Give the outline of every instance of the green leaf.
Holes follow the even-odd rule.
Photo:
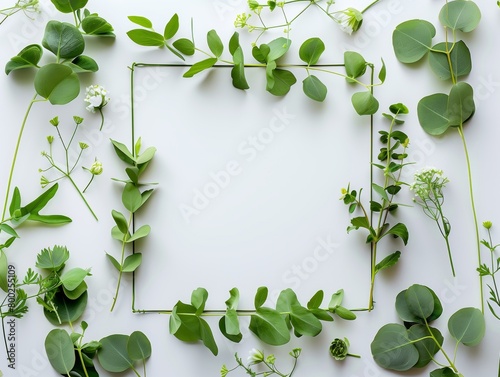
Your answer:
[[[69,252],[67,248],[63,246],[55,246],[51,249],[52,248],[43,249],[37,256],[37,261],[35,265],[37,268],[44,269],[56,272],[63,268],[65,264],[69,257]]]
[[[84,8],[88,1],[89,0],[51,0],[51,1],[57,9],[59,11],[63,13],[71,13],[76,10]]]
[[[278,60],[281,57],[289,50],[291,44],[291,40],[288,39],[283,37],[280,37],[268,43],[267,46],[269,49],[269,53],[267,54],[266,61],[269,62]]]
[[[244,90],[250,88],[246,80],[245,73],[244,58],[243,51],[239,43],[239,35],[236,31],[231,38],[229,44],[229,48],[230,52],[233,57],[234,66],[231,71],[232,83],[234,87],[240,89]]]
[[[229,291],[230,295],[230,298],[227,300],[225,302],[227,309],[232,310],[237,310],[239,302],[239,291],[237,288],[233,288]]]
[[[150,162],[153,158],[157,150],[155,147],[148,147],[143,153],[138,156],[136,160],[136,164],[139,165],[144,164]]]
[[[66,297],[72,300],[75,300],[79,298],[83,293],[87,291],[88,287],[84,280],[82,281],[80,285],[76,288],[72,290],[69,290],[64,287],[63,288],[64,293]]]
[[[279,312],[273,309],[264,307],[259,307],[251,317],[249,328],[257,337],[265,343],[271,345],[283,345],[289,342],[290,338],[290,333],[285,320]]]
[[[381,59],[382,61],[382,66],[379,73],[378,77],[381,83],[384,83],[386,78],[387,71],[385,63],[383,59]]]
[[[218,58],[222,55],[224,47],[222,42],[216,31],[212,29],[207,34],[207,43],[212,53]]]
[[[141,207],[142,203],[142,199],[141,194],[138,188],[131,183],[127,183],[123,189],[122,198],[122,202],[125,208],[132,213],[134,213]]]
[[[325,43],[319,38],[315,37],[306,40],[301,46],[299,50],[299,55],[300,59],[310,66],[310,65],[314,65],[318,62],[320,57],[325,50]]]
[[[443,368],[437,369],[430,373],[430,377],[460,377],[460,375],[455,373],[454,373],[452,369],[448,367]]]
[[[432,45],[432,39],[435,35],[436,31],[433,25],[427,21],[416,19],[404,22],[398,25],[393,33],[392,40],[395,53],[398,60],[403,63],[413,63],[422,59],[428,52]]]
[[[434,299],[430,291],[427,287],[421,285],[415,284],[408,288],[405,293],[405,297],[406,303],[411,314],[417,318],[425,322],[425,321],[434,311]]]
[[[103,18],[96,15],[89,15],[83,19],[81,25],[84,32],[88,35],[115,37],[114,30],[112,26],[108,21]]]
[[[453,77],[456,79],[467,75],[471,72],[472,66],[471,54],[465,42],[460,40],[454,44],[444,42],[433,46],[433,51],[430,52],[429,59],[430,66],[434,73],[442,80],[449,80],[453,78],[450,70],[450,60],[453,68]],[[449,62],[447,53],[450,49],[449,56]]]
[[[446,132],[450,125],[447,112],[448,110],[448,95],[439,93],[422,98],[418,103],[417,110],[419,122],[424,131],[431,135],[437,136]]]
[[[471,118],[475,111],[475,107],[473,89],[468,83],[460,82],[452,86],[448,100],[447,112],[449,120],[450,126],[459,126],[466,122],[470,118]]]
[[[407,290],[403,290],[397,295],[395,305],[396,310],[401,320],[408,323],[412,323],[425,324],[425,322],[429,323],[440,317],[442,313],[443,309],[438,297],[433,290],[425,286],[418,286],[421,288],[416,288],[416,290],[420,291],[425,288],[431,295],[433,300],[433,304],[434,308],[433,311],[427,318],[423,319],[412,311],[409,306],[406,298],[406,294]]]
[[[200,337],[204,345],[211,351],[214,356],[218,356],[218,348],[215,341],[213,334],[210,327],[207,322],[203,319],[202,318],[198,318],[198,319],[200,323]]]
[[[407,245],[408,241],[409,235],[406,225],[402,223],[398,223],[391,228],[385,233],[387,234],[391,234],[397,237],[401,238],[404,244]]]
[[[5,292],[9,291],[8,290],[8,260],[6,255],[3,249],[0,249],[0,288]]]
[[[324,296],[324,292],[322,290],[318,290],[314,295],[309,301],[307,304],[307,308],[310,309],[319,309],[323,301]]]
[[[149,225],[146,225],[142,226],[132,235],[128,238],[126,242],[129,243],[136,241],[149,235],[151,228]]]
[[[188,78],[190,78],[199,73],[214,66],[217,63],[218,59],[216,58],[210,58],[203,60],[192,65],[189,69],[189,70],[184,73],[183,77]]]
[[[252,56],[259,62],[263,64],[267,64],[267,57],[270,51],[270,47],[266,44],[262,44],[258,47],[259,46],[254,46],[252,49]]]
[[[180,301],[174,306],[169,322],[169,329],[170,333],[180,340],[188,342],[194,342],[200,339],[200,323],[197,316],[195,314],[197,309],[194,306],[185,304]]]
[[[368,220],[366,217],[362,216],[354,218],[351,219],[351,225],[357,229],[361,228],[370,229],[370,225]]]
[[[142,254],[140,253],[134,253],[136,254],[129,255],[124,261],[122,268],[122,272],[128,273],[133,272],[141,265],[142,261]]]
[[[327,93],[327,88],[315,75],[310,75],[303,80],[303,90],[306,95],[310,98],[316,101],[321,102],[325,100]]]
[[[339,306],[336,307],[334,311],[336,315],[345,320],[354,320],[357,318],[355,314],[355,313],[344,307],[339,305]]]
[[[397,251],[393,253],[384,258],[383,260],[376,264],[375,269],[375,274],[376,274],[382,270],[391,267],[397,263],[401,255],[401,251]]]
[[[88,297],[88,293],[84,292],[78,299],[72,300],[66,297],[62,291],[56,293],[53,300],[54,306],[56,307],[57,315],[53,311],[49,311],[45,306],[44,309],[44,314],[50,323],[56,326],[62,324],[71,323],[75,323],[83,314],[87,305]],[[59,324],[59,317],[61,321]]]
[[[1,223],[3,224],[0,224],[0,232],[4,232],[16,238],[19,238],[19,236],[15,230],[12,227],[5,223]]]
[[[358,92],[353,94],[351,101],[356,112],[360,115],[371,115],[375,114],[378,110],[379,106],[379,102],[373,95],[369,90],[364,92]]]
[[[130,336],[127,343],[127,351],[128,355],[132,360],[137,361],[144,361],[150,357],[152,353],[152,347],[150,342],[146,335],[140,331],[134,331]]]
[[[81,54],[82,54],[85,48],[85,41],[80,31],[76,27],[71,24],[52,20],[47,23],[42,43],[43,46],[59,58],[64,59],[72,59]]]
[[[107,258],[109,259],[115,268],[119,271],[123,270],[119,262],[111,255],[107,253],[106,254]]]
[[[189,56],[194,55],[195,51],[195,47],[192,41],[188,39],[184,38],[182,38],[173,42],[172,45],[180,52],[185,55]]]
[[[15,70],[33,67],[37,67],[37,65],[42,57],[43,53],[42,47],[36,44],[31,44],[24,48],[6,64],[5,71],[7,75],[11,72]]]
[[[381,198],[388,202],[389,202],[389,199],[386,190],[381,186],[377,184],[373,183],[372,186],[373,191],[375,191],[379,196],[380,194]]]
[[[100,339],[101,347],[97,354],[97,356],[101,367],[108,372],[117,373],[125,371],[133,367],[133,361],[130,357],[127,351],[127,345],[129,341],[129,336],[120,334],[114,334]]]
[[[139,45],[144,46],[154,46],[159,47],[164,46],[164,37],[160,34],[156,32],[148,30],[140,29],[133,29],[129,31],[128,30],[127,34],[132,41]]]
[[[335,310],[337,307],[341,305],[344,297],[344,291],[342,288],[333,294],[332,294],[332,295],[328,308],[331,310]]]
[[[268,84],[266,88],[267,91],[276,96],[282,96],[286,95],[289,91],[292,85],[294,85],[297,81],[293,73],[287,70],[278,69],[274,69],[272,72],[272,77],[275,84],[270,88],[268,79]]]
[[[11,202],[9,208],[9,212],[10,216],[13,216],[15,211],[20,209],[21,207],[21,195],[18,187],[15,187],[13,191]]]
[[[459,30],[465,32],[472,32],[478,25],[481,18],[481,12],[478,6],[472,1],[455,0],[446,3],[442,8],[439,14],[439,19],[443,26],[447,27],[453,30]]]
[[[33,214],[29,215],[28,220],[43,223],[49,225],[61,225],[66,224],[72,222],[72,221],[69,217],[61,215],[44,215]]]
[[[344,61],[347,77],[348,75],[347,82],[353,82],[355,81],[348,78],[354,79],[363,75],[366,71],[367,64],[365,60],[362,55],[356,52],[350,51],[346,51],[344,54]]]
[[[117,211],[113,210],[112,211],[112,216],[120,231],[125,234],[129,232],[128,231],[129,225],[127,220],[123,214]]]
[[[89,57],[84,55],[80,55],[71,61],[71,63],[67,63],[69,67],[73,70],[74,73],[78,73],[97,72],[99,68],[98,65],[95,60]]]
[[[435,355],[440,349],[443,343],[444,339],[442,335],[438,329],[433,328],[418,324],[409,327],[408,334],[410,340],[415,341],[414,345],[417,349],[419,353],[419,361],[413,366],[416,368],[420,368],[424,367],[432,361]],[[434,339],[430,338],[432,335]]]
[[[133,156],[126,146],[124,144],[117,141],[111,139],[114,149],[117,155],[120,159],[128,164],[133,165],[135,164],[135,160]]]
[[[237,312],[233,310],[228,310],[224,316],[220,318],[219,323],[219,329],[224,336],[228,339],[233,342],[238,343],[242,340],[243,336],[239,328],[239,320]]]
[[[484,337],[486,328],[484,316],[480,310],[476,308],[469,307],[467,308],[463,308],[454,313],[450,318],[448,322],[448,328],[451,335],[459,342],[467,346],[475,346],[479,344]]]
[[[371,344],[371,352],[376,363],[383,368],[398,371],[405,371],[410,369],[419,361],[419,353],[416,347],[410,343],[406,329],[403,325],[395,324],[387,324],[379,330]]]
[[[196,315],[200,315],[203,313],[207,299],[208,299],[208,292],[206,289],[202,288],[198,288],[192,292],[191,299],[191,304],[197,309],[196,311]]]
[[[65,330],[59,329],[54,329],[50,331],[45,339],[45,350],[49,361],[52,367],[59,373],[65,375],[69,375],[69,373],[74,367],[76,358],[75,357],[74,347],[69,335]]]
[[[168,40],[174,37],[177,32],[179,28],[179,18],[177,13],[175,13],[171,18],[166,25],[164,29],[164,35],[165,40]]]
[[[74,268],[61,275],[60,279],[62,284],[66,289],[71,291],[77,288],[84,281],[85,277],[90,275],[89,270],[85,270],[80,268]]]
[[[52,105],[63,105],[69,103],[79,95],[80,91],[80,83],[78,77],[71,68],[65,65],[55,63],[51,63],[44,66],[37,71],[34,81],[35,91],[42,97],[49,100]]]
[[[280,292],[276,306],[277,311],[283,314],[286,314],[290,320],[296,334],[300,335],[315,336],[321,332],[322,326],[320,322],[313,313],[300,305],[300,304],[294,291],[288,288]]]
[[[389,109],[391,113],[395,115],[402,114],[408,114],[409,112],[408,108],[403,104],[401,103],[398,103],[390,105]]]
[[[128,19],[132,22],[136,24],[145,28],[152,28],[153,24],[152,23],[148,18],[141,16],[128,16]]]
[[[258,288],[254,299],[254,305],[256,309],[259,309],[264,304],[267,299],[268,295],[268,288],[263,286]]]

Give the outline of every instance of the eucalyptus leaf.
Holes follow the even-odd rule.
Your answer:
[[[95,60],[89,57],[84,55],[80,55],[71,61],[72,62],[67,64],[72,68],[73,72],[78,73],[97,72],[99,68],[98,65]]]
[[[433,136],[438,136],[446,132],[450,125],[448,117],[448,95],[441,93],[430,95],[425,97],[420,100],[417,107],[417,111],[419,122],[424,131]]]
[[[411,369],[418,361],[420,356],[418,350],[409,340],[407,331],[404,326],[397,324],[387,324],[380,329],[375,336],[370,346],[372,354],[376,363],[383,368],[398,371],[405,371]]]
[[[191,304],[197,309],[196,312],[197,315],[201,315],[203,313],[207,299],[208,299],[208,291],[204,288],[198,288],[192,292],[191,299]]]
[[[339,290],[333,294],[329,303],[328,307],[330,310],[334,310],[339,306],[341,305],[344,297],[344,291],[345,290],[341,289]]]
[[[414,345],[417,349],[419,353],[419,361],[413,366],[416,368],[421,368],[429,364],[429,362],[433,361],[435,355],[443,344],[444,338],[438,329],[418,324],[411,326],[408,332],[409,339],[415,342]]]
[[[44,314],[50,323],[56,326],[62,324],[71,323],[75,323],[83,314],[87,305],[88,297],[88,293],[84,292],[78,299],[72,300],[66,297],[62,291],[57,292],[52,301],[53,301],[57,314],[51,311],[44,307]],[[61,322],[58,322],[60,318]]]
[[[143,153],[138,156],[136,160],[136,164],[139,165],[150,162],[153,158],[157,150],[155,147],[148,147]]]
[[[127,345],[129,341],[129,336],[120,334],[114,334],[100,339],[101,347],[97,354],[98,359],[101,366],[105,371],[116,373],[123,372],[133,367],[133,361],[130,357],[127,350]]]
[[[327,93],[327,89],[326,85],[321,82],[317,77],[313,75],[308,75],[303,81],[303,90],[306,95],[310,98],[316,101],[321,102],[325,100]]]
[[[69,335],[65,330],[59,329],[53,329],[48,334],[45,340],[44,344],[47,357],[52,367],[59,373],[65,375],[69,375],[69,372],[73,369],[76,359],[73,344]]]
[[[129,225],[127,220],[123,214],[117,211],[113,210],[112,211],[112,216],[119,229],[122,233],[127,233],[129,228]]]
[[[68,290],[67,288],[63,287],[63,291],[67,298],[74,300],[78,299],[83,293],[87,291],[88,287],[84,280],[82,281],[79,286],[72,290]]]
[[[259,309],[264,304],[267,299],[268,295],[268,288],[266,287],[259,287],[257,290],[254,300],[254,305],[256,309]]]
[[[37,67],[37,65],[42,57],[43,53],[42,47],[36,44],[31,44],[24,48],[6,64],[5,71],[7,75],[11,72],[15,70],[33,67]]]
[[[134,331],[130,336],[127,343],[127,351],[128,355],[132,360],[137,361],[144,361],[150,357],[152,353],[152,347],[150,342],[146,335],[140,331]]]
[[[354,320],[357,318],[354,312],[340,305],[336,307],[334,311],[336,315],[345,320]]]
[[[444,367],[444,368],[437,369],[433,371],[430,373],[430,377],[461,377],[461,375],[455,373],[452,369],[448,367]]]
[[[433,51],[430,52],[429,59],[430,66],[434,73],[442,80],[448,80],[452,79],[452,73],[450,69],[450,64],[453,69],[453,77],[456,79],[467,75],[471,72],[472,66],[471,54],[465,42],[461,41],[461,40],[453,44],[442,42],[432,47]]]
[[[299,50],[299,55],[300,59],[310,66],[311,65],[315,65],[325,50],[325,44],[320,38],[314,37],[315,38],[310,38],[305,41],[301,46]]]
[[[307,304],[307,308],[310,309],[319,309],[323,301],[324,296],[324,292],[322,290],[318,290],[314,295],[309,301]]]
[[[469,308],[463,308],[454,313],[450,318],[448,322],[448,328],[451,335],[459,342],[467,346],[475,346],[479,344],[485,335],[486,326],[483,313],[478,308],[467,307]]]
[[[37,71],[34,81],[35,91],[42,97],[49,100],[52,105],[63,105],[69,103],[79,95],[80,91],[80,83],[78,77],[71,68],[65,65],[53,63],[51,63],[44,66]]]
[[[214,356],[218,356],[218,348],[215,341],[213,334],[210,327],[207,322],[203,319],[202,318],[198,318],[198,319],[200,323],[200,337],[204,345],[212,352]]]
[[[473,89],[467,82],[460,82],[452,86],[448,99],[447,113],[449,118],[449,122],[451,126],[460,126],[472,117],[475,111],[474,95]]]
[[[143,225],[134,233],[128,238],[126,242],[129,243],[134,242],[149,235],[151,228],[149,225]]]
[[[59,59],[72,59],[83,53],[85,46],[85,41],[80,31],[72,24],[52,20],[47,23],[42,43],[43,46],[54,54]]]
[[[111,139],[114,149],[117,155],[120,159],[128,164],[132,165],[136,163],[134,157],[128,149],[124,144],[117,141]]]
[[[472,1],[455,0],[447,2],[442,8],[439,14],[439,19],[443,26],[447,27],[453,30],[459,30],[463,32],[472,32],[478,25],[481,18],[481,12],[478,6]]]
[[[134,213],[141,207],[142,203],[142,199],[141,194],[138,188],[131,183],[127,183],[123,189],[122,198],[122,202],[125,208],[132,213]]]
[[[371,115],[375,114],[378,110],[379,106],[379,102],[373,95],[369,90],[364,92],[358,92],[353,94],[351,101],[356,112],[360,115]]]
[[[410,287],[406,290],[405,295],[406,302],[411,313],[418,318],[424,321],[433,313],[434,309],[434,299],[431,293],[427,287],[421,285],[415,284]]]
[[[107,253],[106,254],[107,258],[108,258],[115,268],[119,271],[123,270],[122,269],[122,267],[118,261],[111,255]]]
[[[291,40],[288,39],[283,37],[280,37],[268,43],[267,46],[269,49],[269,53],[267,54],[266,61],[267,62],[275,61],[282,57],[289,49],[291,45]]]
[[[232,310],[228,310],[224,316],[220,318],[219,323],[219,329],[224,336],[228,339],[233,342],[238,343],[242,340],[243,336],[239,329],[239,320],[236,311]]]
[[[346,75],[348,76],[347,81],[350,82],[355,82],[351,79],[357,78],[363,75],[366,71],[367,64],[365,60],[362,55],[356,52],[350,51],[345,51],[344,54],[344,63],[346,71]]]
[[[297,81],[293,73],[287,70],[277,69],[272,70],[272,75],[274,84],[271,88],[268,84],[266,90],[272,94],[276,96],[284,96],[289,92],[291,88]],[[269,79],[268,82],[269,85]]]
[[[271,345],[284,345],[290,341],[290,333],[286,322],[282,315],[277,311],[273,309],[264,307],[259,307],[251,317],[249,328],[257,337],[265,343]]]
[[[406,21],[398,25],[393,33],[392,40],[395,53],[398,60],[403,63],[414,63],[422,59],[428,52],[432,45],[432,39],[435,35],[436,31],[433,25],[427,21],[423,20],[416,19],[412,20]]]

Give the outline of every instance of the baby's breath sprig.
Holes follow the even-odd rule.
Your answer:
[[[93,85],[86,88],[86,96],[84,100],[89,105],[85,108],[90,112],[95,113],[97,110],[101,116],[101,120],[100,131],[102,130],[104,123],[104,115],[102,109],[107,105],[110,100],[107,90],[103,87],[99,85]]]
[[[415,173],[414,177],[415,181],[409,188],[415,193],[414,202],[421,206],[425,214],[436,222],[439,230],[445,241],[448,253],[451,268],[453,276],[456,276],[451,251],[449,240],[449,236],[451,231],[451,226],[446,216],[444,216],[442,207],[444,203],[444,198],[443,189],[449,181],[448,178],[443,175],[443,171],[435,168],[425,168]]]
[[[65,162],[62,166],[58,165],[53,155],[53,148],[54,136],[48,136],[47,140],[49,144],[49,152],[43,151],[42,156],[49,162],[49,167],[44,169],[39,169],[39,173],[45,173],[55,169],[59,174],[56,178],[52,179],[47,178],[45,175],[42,175],[40,181],[42,187],[66,178],[68,179],[76,190],[95,219],[99,220],[84,196],[83,193],[88,187],[92,180],[97,170],[93,173],[90,169],[86,169],[92,174],[92,179],[82,192],[71,176],[80,161],[85,150],[89,148],[88,144],[81,142],[78,143],[79,149],[78,155],[75,161],[71,164],[69,152],[79,127],[83,123],[84,119],[75,115],[73,118],[75,125],[69,141],[65,141],[60,130],[60,125],[58,117],[53,118],[49,122],[56,130],[59,139],[64,150],[64,158]]]

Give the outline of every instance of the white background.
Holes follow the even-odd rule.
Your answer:
[[[210,291],[208,309],[223,309],[230,288],[238,286],[242,295],[241,308],[251,308],[256,287],[266,284],[273,293],[290,286],[304,305],[319,288],[325,291],[325,307],[331,294],[343,287],[346,307],[365,307],[368,300],[369,252],[361,233],[346,234],[349,216],[339,197],[341,187],[365,188],[365,200],[369,182],[369,118],[358,117],[350,105],[351,87],[341,78],[323,76],[330,93],[323,105],[310,101],[300,92],[304,72],[294,71],[299,81],[285,98],[276,98],[265,92],[262,71],[248,72],[251,89],[244,93],[231,87],[228,71],[221,70],[189,79],[181,79],[182,69],[138,69],[136,80],[136,129],[145,146],[157,146],[158,152],[147,178],[160,184],[139,221],[151,224],[153,231],[147,240],[138,246],[144,254],[144,264],[137,274],[137,309],[170,309],[178,299],[188,303],[191,291],[202,285]],[[253,346],[275,354],[285,371],[288,366],[287,353],[296,346],[304,349],[295,375],[366,377],[395,375],[374,365],[368,346],[381,325],[398,320],[393,306],[396,294],[417,282],[433,288],[445,306],[443,316],[434,324],[444,333],[446,349],[453,353],[446,324],[450,315],[463,306],[479,306],[475,243],[463,149],[456,131],[439,138],[430,138],[419,128],[415,104],[426,94],[449,91],[449,83],[439,83],[425,62],[407,67],[395,61],[390,37],[397,23],[418,17],[436,24],[442,1],[383,0],[366,14],[362,29],[351,37],[341,32],[337,25],[313,8],[294,25],[288,62],[298,63],[297,52],[301,43],[311,36],[321,36],[328,47],[320,63],[341,63],[344,50],[356,50],[379,68],[382,57],[389,68],[387,82],[375,91],[383,112],[393,103],[402,102],[411,109],[404,128],[411,140],[408,159],[415,162],[403,177],[410,183],[414,170],[432,165],[443,169],[451,181],[446,190],[445,211],[452,225],[451,241],[458,277],[452,278],[443,241],[433,223],[417,208],[400,208],[396,219],[409,225],[410,241],[396,267],[378,276],[375,295],[377,303],[374,312],[361,314],[356,321],[327,323],[319,337],[295,339],[283,347],[267,347],[249,333],[242,318],[244,340],[238,345],[225,340],[216,327],[218,318],[210,319],[220,351],[217,358],[201,345],[183,344],[168,333],[168,315],[131,314],[132,279],[125,279],[115,311],[109,312],[117,274],[105,257],[104,251],[119,256],[119,244],[110,237],[112,209],[122,210],[120,185],[111,181],[112,177],[124,178],[123,166],[113,153],[109,137],[130,144],[130,65],[134,62],[163,63],[179,62],[168,51],[134,45],[124,33],[134,27],[127,15],[149,16],[159,33],[175,11],[182,21],[179,36],[189,37],[189,22],[193,16],[197,43],[204,49],[205,32],[215,27],[225,44],[234,31],[234,16],[247,10],[245,0],[194,1],[159,4],[153,1],[89,3],[89,9],[102,15],[115,27],[117,40],[87,39],[86,53],[96,59],[101,69],[95,74],[82,76],[83,87],[95,83],[105,86],[113,99],[105,109],[106,123],[102,133],[98,132],[100,117],[85,110],[83,89],[78,99],[64,108],[36,103],[30,115],[14,177],[26,201],[40,193],[38,169],[46,166],[40,152],[47,149],[45,137],[54,131],[47,121],[58,114],[62,125],[71,126],[73,114],[86,118],[78,139],[92,146],[84,157],[83,166],[89,166],[96,156],[104,163],[104,172],[85,194],[100,219],[95,222],[69,183],[64,181],[46,213],[63,213],[73,218],[73,224],[59,228],[28,227],[21,231],[21,237],[7,253],[20,275],[33,265],[40,249],[58,244],[67,245],[71,254],[69,267],[91,267],[93,276],[89,278],[89,304],[84,318],[89,324],[86,340],[98,339],[113,333],[145,332],[153,343],[153,356],[148,362],[148,375],[217,376],[222,364],[232,365],[235,351],[245,358]],[[463,37],[472,52],[473,70],[467,80],[475,89],[477,112],[465,131],[471,155],[479,220],[498,221],[497,206],[498,173],[495,165],[498,135],[494,114],[499,97],[500,78],[496,69],[499,10],[494,1],[480,0],[483,18],[477,30]],[[43,341],[52,326],[46,321],[39,306],[32,302],[30,313],[17,322],[17,371],[6,370],[5,360],[0,367],[6,376],[56,376],[44,356]],[[3,114],[0,175],[5,183],[21,119],[33,94],[31,73],[19,72],[0,77]],[[40,43],[48,19],[71,20],[56,12],[50,2],[43,2],[42,14],[32,21],[18,14],[0,27],[2,65],[29,43]],[[457,365],[464,376],[492,376],[497,375],[500,325],[486,312],[488,331],[482,344],[472,349],[459,348]],[[210,204],[187,222],[178,209],[181,204],[191,205],[196,190],[203,190],[217,172],[236,162],[239,172]],[[277,114],[290,114],[289,122],[250,160],[248,139],[263,134]],[[363,358],[336,362],[328,355],[328,346],[335,337],[349,337],[352,351]],[[250,63],[250,44],[257,36],[240,31],[246,57]],[[377,130],[388,126],[379,113],[374,117]],[[434,366],[404,375],[427,376]],[[326,241],[332,245],[328,254],[316,251]],[[278,30],[263,37],[263,43],[282,35]],[[76,179],[83,186],[89,176],[77,171]],[[405,191],[400,195],[402,202],[411,203],[411,195]],[[354,4],[348,1],[338,1],[338,10]],[[436,43],[444,37],[439,29]],[[367,4],[356,0],[359,9]],[[492,236],[500,237],[494,226]],[[404,247],[396,241],[392,248]]]

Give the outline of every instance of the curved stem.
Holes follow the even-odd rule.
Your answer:
[[[380,0],[376,0],[374,1],[362,10],[361,13],[363,14],[368,10],[379,2],[380,2]]]
[[[16,164],[17,158],[19,151],[20,145],[25,128],[29,114],[33,105],[36,101],[38,94],[35,94],[28,107],[23,119],[21,127],[18,136],[17,141],[9,174],[6,191],[4,204],[3,208],[1,221],[4,221],[5,219],[6,212],[9,199],[13,176],[14,169]]]
[[[102,130],[104,123],[104,115],[102,109],[103,108],[99,108],[99,112],[101,116],[101,124],[99,130],[99,131],[103,131]]]
[[[463,126],[462,124],[458,127],[458,131],[462,141],[466,160],[468,176],[469,186],[469,191],[471,204],[473,215],[475,230],[477,252],[478,266],[482,266],[481,251],[480,244],[479,229],[476,211],[474,198],[472,176],[470,160],[467,146],[465,138],[463,131]],[[483,282],[483,278],[480,274],[479,278],[480,280],[480,290],[481,310],[484,315],[484,303]]]

